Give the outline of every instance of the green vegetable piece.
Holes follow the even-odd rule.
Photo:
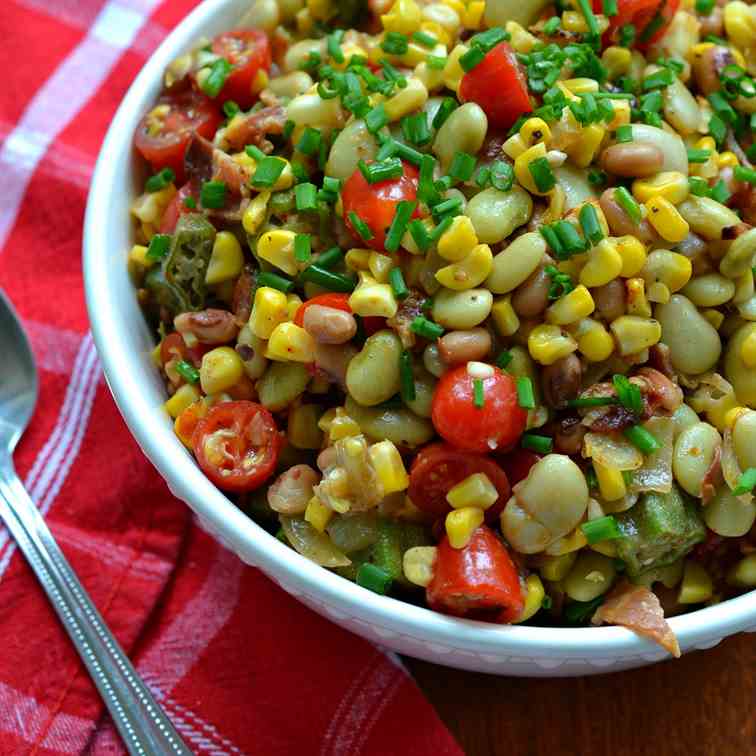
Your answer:
[[[145,278],[144,285],[151,295],[151,304],[155,305],[155,315],[158,308],[163,307],[173,316],[190,309],[189,304],[183,291],[178,287],[168,282],[161,267],[153,267],[148,272]]]
[[[404,575],[402,565],[404,552],[413,546],[430,545],[432,541],[426,528],[418,524],[385,520],[381,520],[379,524],[379,533],[377,541],[373,544],[371,562],[390,575],[393,580],[405,586],[411,586]]]
[[[192,213],[180,215],[172,240],[170,251],[163,264],[163,271],[166,281],[181,292],[189,310],[201,310],[204,306],[206,294],[205,276],[212,252],[216,232],[211,223],[201,214]]]
[[[685,497],[676,486],[667,494],[648,492],[629,510],[615,516],[621,535],[615,542],[617,546],[617,556],[626,563],[628,576],[635,577],[646,571],[671,564],[689,552],[695,544],[705,540],[705,528],[694,503]]]

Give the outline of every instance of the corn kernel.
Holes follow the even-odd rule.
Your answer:
[[[609,358],[614,350],[614,341],[611,335],[601,323],[589,318],[581,320],[574,335],[577,339],[578,351],[590,362],[601,362]]]
[[[602,64],[606,67],[609,80],[613,80],[628,73],[631,61],[631,53],[629,49],[617,46],[609,46],[604,51],[601,57]]]
[[[631,108],[628,100],[624,100],[610,99],[609,102],[612,106],[613,110],[613,116],[606,124],[605,128],[609,131],[615,131],[619,126],[631,124]]]
[[[143,273],[157,262],[146,257],[148,247],[138,244],[134,244],[131,249],[128,256],[128,269],[130,274],[140,280]]]
[[[353,248],[348,250],[345,256],[345,263],[347,268],[356,271],[365,271],[369,270],[369,261],[372,250],[367,249]]]
[[[548,148],[551,140],[551,131],[547,124],[541,118],[533,117],[526,120],[518,132],[527,148],[542,141]]]
[[[661,335],[661,326],[656,320],[632,315],[623,315],[616,319],[610,324],[610,328],[617,342],[619,353],[623,356],[639,352],[659,342]]]
[[[299,270],[299,265],[294,256],[294,248],[295,232],[283,229],[272,230],[261,235],[257,244],[257,253],[259,257],[279,268],[289,275],[296,275]]]
[[[384,102],[384,108],[389,122],[395,121],[410,113],[422,109],[428,98],[428,92],[425,86],[416,77],[408,77],[406,86]]]
[[[658,249],[649,254],[641,274],[645,281],[649,298],[653,301],[666,301],[652,296],[651,286],[656,283],[661,283],[668,289],[667,300],[669,293],[675,293],[684,287],[690,279],[692,274],[692,264],[690,259],[683,255],[667,250]]]
[[[747,367],[752,368],[756,367],[756,332],[751,332],[743,341],[740,348],[740,357]]]
[[[647,256],[645,247],[642,242],[632,235],[627,235],[613,239],[617,249],[622,259],[622,269],[619,275],[624,278],[629,278],[638,274],[641,270],[646,262]]]
[[[644,203],[647,210],[647,217],[650,223],[665,240],[675,243],[681,242],[689,233],[689,225],[672,204],[665,197],[657,196]]]
[[[587,78],[577,78],[565,80],[562,83],[568,90],[574,94],[589,93],[597,93],[599,88],[598,83],[595,79]]]
[[[470,218],[464,215],[454,217],[450,226],[441,236],[437,244],[438,255],[451,262],[459,262],[468,255],[479,242]]]
[[[652,310],[646,295],[645,286],[645,281],[641,278],[631,278],[626,281],[626,309],[628,314],[647,318],[652,316]]]
[[[453,263],[438,270],[435,275],[436,280],[448,289],[459,291],[467,290],[476,287],[486,279],[491,271],[493,258],[490,248],[487,244],[477,244],[463,260]]]
[[[682,604],[694,604],[701,603],[710,599],[713,593],[713,583],[711,578],[705,568],[698,562],[691,560],[685,560],[684,572],[678,595],[678,602]]]
[[[244,256],[240,245],[234,234],[228,231],[220,231],[216,235],[211,257],[206,273],[205,281],[210,286],[234,279],[241,273],[244,262]]]
[[[498,490],[484,473],[476,473],[469,476],[451,488],[446,495],[447,502],[455,509],[461,509],[467,507],[475,507],[486,510],[498,500],[499,496]]]
[[[740,0],[736,0],[727,3],[724,7],[724,24],[729,40],[743,51],[756,45],[756,15],[753,8]]]
[[[325,529],[334,515],[334,511],[328,507],[316,497],[312,497],[308,503],[304,515],[304,519],[312,525],[314,529],[321,533],[325,531]]]
[[[265,218],[270,195],[270,191],[262,191],[251,200],[242,217],[242,224],[245,231],[249,234],[255,234],[262,224]]]
[[[587,538],[581,529],[577,527],[569,534],[553,542],[545,549],[545,553],[553,556],[557,556],[577,551],[587,545]]]
[[[396,0],[388,14],[381,15],[381,21],[383,28],[386,32],[397,32],[405,35],[409,35],[418,30],[422,19],[420,7],[412,0]]]
[[[735,167],[739,165],[738,157],[732,152],[730,151],[726,151],[719,154],[717,160],[717,164],[720,169],[726,167]]]
[[[462,78],[465,73],[459,62],[460,57],[468,51],[468,47],[460,43],[454,47],[447,57],[447,61],[443,69],[444,77],[444,82],[447,88],[455,92],[457,91]]]
[[[527,577],[525,584],[525,596],[523,608],[518,618],[511,621],[515,624],[521,623],[526,621],[535,615],[541,608],[545,594],[545,590],[540,578],[537,574],[533,573]]]
[[[653,283],[648,287],[647,294],[647,298],[649,302],[664,304],[668,303],[671,297],[671,293],[669,288],[663,283],[658,281]]]
[[[546,321],[556,325],[566,325],[577,321],[590,315],[595,310],[595,304],[591,295],[585,285],[580,284],[567,294],[555,301],[546,311]]]
[[[514,21],[508,21],[505,25],[505,29],[511,36],[509,44],[517,53],[526,54],[530,53],[533,48],[539,41],[537,38],[525,29],[518,23]]]
[[[162,189],[156,192],[147,192],[139,196],[131,208],[131,213],[140,221],[145,224],[158,225],[167,207],[174,198],[177,192],[175,185],[171,183]]]
[[[580,272],[580,283],[587,287],[597,287],[605,285],[620,275],[623,265],[623,261],[617,246],[612,240],[605,238],[589,250],[587,262]]]
[[[353,313],[362,316],[377,316],[389,318],[395,315],[398,308],[398,304],[391,288],[388,284],[380,283],[367,273],[359,271],[359,284],[349,298],[349,305]]]
[[[306,331],[292,322],[285,322],[276,326],[270,336],[265,355],[268,359],[306,363],[314,362],[315,355],[315,339]]]
[[[461,0],[440,0],[442,4],[453,9],[461,19],[465,9],[465,3]]]
[[[416,65],[414,71],[414,75],[425,87],[429,92],[433,92],[443,87],[444,83],[443,76],[443,69],[431,68],[425,60]]]
[[[585,33],[589,31],[589,28],[585,18],[581,12],[575,11],[565,11],[562,15],[561,26],[565,31],[575,33]]]
[[[163,405],[171,418],[176,418],[188,407],[200,398],[200,391],[192,384],[182,384],[176,391]]]
[[[244,372],[242,359],[235,350],[227,346],[213,348],[203,356],[200,368],[200,382],[203,392],[208,395],[214,395],[228,390],[240,381]]]
[[[300,404],[292,407],[289,412],[287,426],[287,438],[290,445],[298,449],[311,449],[316,450],[321,448],[323,435],[317,424],[318,416],[322,410],[319,406],[312,404]]]
[[[506,155],[515,160],[528,149],[528,147],[520,133],[516,133],[507,139],[503,144],[501,149]]]
[[[445,522],[445,528],[451,547],[457,549],[462,549],[468,544],[475,530],[483,523],[484,517],[484,513],[482,509],[475,507],[464,507],[466,508],[456,509],[448,513]]]
[[[558,582],[564,579],[569,573],[577,558],[577,552],[568,552],[555,556],[544,556],[539,567],[539,571],[542,578],[551,582]]]
[[[662,197],[674,205],[679,204],[685,200],[689,194],[689,185],[687,177],[682,173],[675,171],[667,171],[659,173],[652,177],[635,180],[632,185],[633,196],[641,203],[645,203],[655,197]]]
[[[297,312],[303,303],[301,298],[296,294],[291,293],[286,295],[287,303],[287,315],[289,320],[293,320]]]
[[[371,445],[368,452],[373,467],[386,495],[406,490],[409,485],[409,478],[402,459],[395,445],[391,441],[385,440]]]
[[[368,259],[368,268],[373,277],[380,283],[388,283],[390,270],[398,265],[398,261],[395,257],[376,251],[372,251]]]
[[[577,142],[566,149],[573,161],[578,167],[585,168],[592,162],[603,140],[606,133],[606,129],[596,124],[593,124],[582,128],[580,138]]]
[[[434,565],[437,558],[437,547],[433,546],[417,546],[411,548],[404,552],[402,568],[405,576],[410,583],[423,587],[427,587],[433,579]]]
[[[528,337],[528,349],[532,358],[543,365],[549,365],[577,350],[577,343],[569,334],[565,334],[557,325],[540,324],[533,328]]]
[[[623,498],[627,492],[625,482],[621,471],[612,467],[606,466],[593,459],[593,465],[601,494],[604,500],[609,501],[614,501]]]
[[[485,9],[485,0],[472,0],[467,6],[462,17],[463,24],[467,29],[476,30],[480,29]]]
[[[327,430],[329,443],[333,443],[339,440],[353,436],[361,435],[361,429],[358,423],[351,417],[347,414],[343,408],[336,408],[334,416],[329,421]]]
[[[520,324],[519,318],[511,305],[511,294],[497,299],[494,303],[491,312],[494,324],[498,334],[503,338],[510,336],[517,332]]]
[[[277,325],[286,321],[288,317],[287,297],[284,293],[270,287],[259,287],[256,292],[249,322],[250,328],[255,336],[261,339],[268,339]]]
[[[449,31],[443,26],[435,21],[425,19],[421,22],[420,31],[423,31],[433,36],[442,44],[446,47],[452,42]]]

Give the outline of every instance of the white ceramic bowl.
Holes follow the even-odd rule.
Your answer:
[[[247,563],[260,568],[282,588],[319,613],[355,633],[394,650],[445,665],[500,674],[527,676],[570,676],[633,668],[667,657],[661,648],[620,627],[566,629],[502,626],[451,618],[370,592],[315,565],[277,541],[237,509],[202,473],[177,438],[163,409],[164,389],[149,356],[155,342],[137,306],[134,290],[127,274],[125,256],[132,243],[128,209],[144,177],[132,150],[132,135],[140,118],[158,96],[163,68],[199,38],[233,27],[249,5],[249,0],[207,0],[182,22],[153,55],[130,88],[109,129],[98,160],[89,195],[84,234],[84,263],[87,301],[94,337],[114,399],[141,448],[166,480],[172,492],[190,506],[204,527]],[[756,632],[756,590],[722,604],[670,619],[683,651],[713,647],[724,637],[743,630]]]

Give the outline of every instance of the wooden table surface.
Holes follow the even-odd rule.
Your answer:
[[[675,756],[756,756],[756,635],[740,634],[712,649],[643,668],[620,673],[578,678],[532,679],[499,677],[444,668],[426,662],[405,659],[419,684],[468,756]]]

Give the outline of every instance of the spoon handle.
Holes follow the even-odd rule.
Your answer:
[[[15,473],[10,458],[0,453],[0,514],[41,583],[102,697],[131,756],[192,755],[189,750],[111,633],[55,541],[45,522]]]

